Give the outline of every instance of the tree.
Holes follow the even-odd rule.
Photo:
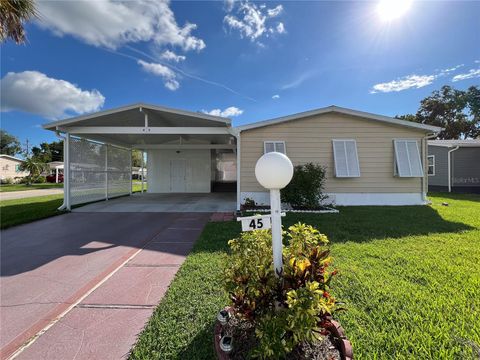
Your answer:
[[[442,127],[445,129],[437,135],[437,139],[454,139],[477,138],[480,134],[480,88],[477,86],[472,86],[464,91],[455,89],[450,86],[446,85],[439,90],[434,91],[432,94],[421,101],[420,107],[415,115],[410,114],[399,116],[397,118],[420,123]]]
[[[26,178],[27,180],[27,185],[30,185],[38,179],[41,175],[47,168],[47,167],[46,163],[39,162],[32,157],[26,156],[23,163],[20,166],[20,170],[25,171],[29,173]]]
[[[32,155],[37,161],[46,163],[53,161],[63,161],[63,141],[54,141],[50,143],[45,142],[41,143],[38,148],[38,146],[34,146],[32,149]]]
[[[132,150],[132,166],[135,167],[141,167],[142,161],[142,152],[139,150]]]
[[[14,156],[20,152],[21,151],[21,147],[20,143],[16,137],[3,130],[0,130],[0,153],[6,155]]]
[[[37,15],[33,0],[0,0],[0,39],[2,43],[9,38],[16,42],[17,44],[21,44],[25,42],[26,36],[25,37],[24,22]]]

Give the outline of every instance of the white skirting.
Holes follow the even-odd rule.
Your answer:
[[[329,199],[324,203],[332,203],[335,205],[343,206],[370,205],[391,205],[395,206],[400,205],[425,205],[426,203],[421,193],[328,193]],[[242,204],[244,203],[246,198],[252,199],[259,205],[269,205],[269,196],[268,192],[241,192],[240,200]]]

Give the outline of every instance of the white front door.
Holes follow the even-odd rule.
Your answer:
[[[170,191],[175,193],[180,192],[186,192],[186,160],[182,159],[178,159],[174,160],[170,160]]]

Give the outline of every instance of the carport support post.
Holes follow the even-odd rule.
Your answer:
[[[141,192],[143,195],[144,191],[144,152],[142,149],[141,153],[142,157],[141,155]]]
[[[130,149],[130,165],[129,167],[130,171],[129,175],[130,179],[130,195],[132,195],[133,180],[132,167],[132,149]]]
[[[71,209],[70,198],[70,180],[71,176],[70,165],[70,135],[69,133],[65,133],[65,137],[64,158],[64,194],[65,206],[68,211],[72,210]]]
[[[105,200],[108,200],[108,144],[105,144]]]

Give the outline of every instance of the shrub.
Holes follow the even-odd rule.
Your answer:
[[[323,192],[326,175],[326,168],[323,166],[311,163],[307,163],[307,164],[295,166],[292,181],[281,192],[282,202],[289,203],[293,208],[310,209],[317,209],[320,205],[327,197]]]
[[[230,240],[231,253],[225,273],[225,286],[230,296],[235,315],[241,319],[250,321],[254,325],[257,347],[252,350],[252,355],[264,358],[283,358],[304,342],[313,343],[326,333],[324,329],[336,307],[336,300],[330,293],[330,282],[335,273],[328,270],[331,262],[327,245],[328,241],[327,237],[311,226],[299,223],[290,227],[284,234],[288,239],[288,243],[284,248],[283,254],[284,268],[282,280],[277,279],[274,274],[270,230],[262,230],[242,233],[241,238]]]
[[[1,180],[1,184],[10,185],[14,183],[14,180],[10,177],[6,177],[8,178],[2,178]]]
[[[38,176],[33,182],[36,184],[41,184],[46,183],[46,177],[44,176]]]

